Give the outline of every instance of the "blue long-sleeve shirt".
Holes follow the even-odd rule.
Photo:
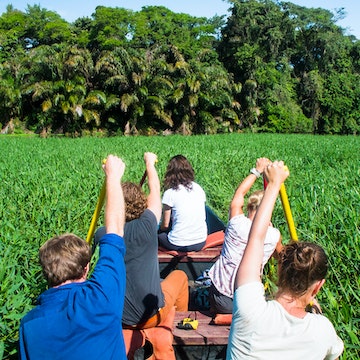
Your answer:
[[[55,288],[51,288],[40,295],[37,306],[28,313],[22,320],[20,325],[19,340],[20,358],[32,360],[47,359],[55,360],[62,359],[70,360],[74,359],[126,359],[121,323],[125,292],[125,267],[124,263],[125,247],[123,238],[115,234],[106,234],[100,241],[100,256],[93,273],[89,280],[81,283],[71,283]]]

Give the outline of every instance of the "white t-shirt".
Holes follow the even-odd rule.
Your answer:
[[[186,246],[200,243],[206,240],[207,234],[206,216],[205,209],[206,195],[202,188],[196,183],[192,181],[192,189],[189,190],[182,185],[181,184],[177,190],[171,189],[166,190],[163,195],[162,202],[172,208],[171,210],[172,228],[168,235],[169,242],[177,246]]]
[[[234,291],[234,285],[236,273],[244,252],[247,243],[252,221],[243,214],[240,214],[230,219],[225,232],[225,237],[221,255],[209,271],[209,276],[217,290],[222,294],[232,298]],[[273,253],[280,238],[280,233],[278,229],[269,226],[264,243],[263,268]]]
[[[308,313],[301,319],[291,315],[275,300],[265,301],[263,284],[259,282],[253,282],[242,285],[235,291],[233,317],[227,351],[227,360],[251,359],[276,360],[332,360],[340,356],[343,350],[343,342],[337,335],[331,322],[324,315]]]

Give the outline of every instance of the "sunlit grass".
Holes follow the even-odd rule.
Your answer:
[[[109,153],[117,154],[123,158],[127,166],[124,179],[139,182],[144,171],[143,152],[150,151],[157,153],[159,161],[157,165],[159,175],[162,180],[169,158],[180,153],[189,158],[196,172],[196,179],[206,191],[208,203],[223,220],[227,220],[228,207],[236,187],[254,165],[257,157],[265,156],[274,159],[283,159],[292,173],[286,183],[286,187],[295,223],[300,240],[314,241],[324,246],[330,260],[330,273],[319,299],[325,313],[330,319],[345,342],[346,349],[342,359],[359,359],[359,319],[360,269],[359,242],[360,196],[359,192],[360,170],[360,141],[358,137],[235,134],[227,135],[184,137],[179,136],[163,137],[146,137],[86,138],[78,139],[56,138],[46,139],[19,137],[0,137],[1,160],[0,215],[1,221],[0,256],[0,304],[1,308],[0,329],[0,358],[16,358],[16,345],[19,320],[33,305],[36,298],[46,287],[37,260],[38,248],[46,240],[56,234],[71,231],[85,238],[102,184],[101,160]],[[285,243],[290,239],[281,204],[279,200],[274,211],[273,222],[281,231]],[[272,289],[272,277],[276,269],[276,263],[272,262],[267,270],[269,277],[265,279]],[[263,187],[259,179],[252,190]]]

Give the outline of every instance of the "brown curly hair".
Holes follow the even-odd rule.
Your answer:
[[[278,266],[278,295],[282,293],[287,292],[295,296],[302,296],[312,284],[319,280],[325,279],[328,269],[328,259],[322,247],[313,243],[294,241],[285,246],[279,255]]]
[[[39,254],[40,263],[42,267],[44,276],[47,280],[50,287],[57,286],[69,280],[78,280],[83,276],[85,269],[91,258],[91,250],[89,245],[81,238],[73,234],[63,234],[48,240],[40,247]]]
[[[179,185],[183,185],[185,188],[190,189],[192,188],[192,182],[195,178],[194,170],[190,163],[186,157],[182,155],[177,155],[172,157],[168,163],[164,181],[164,187],[166,190],[171,188],[174,189],[178,189]]]
[[[130,182],[122,182],[122,188],[124,197],[125,205],[125,214],[126,222],[139,218],[142,213],[144,212],[147,207],[147,199],[145,194],[141,187],[137,184]]]

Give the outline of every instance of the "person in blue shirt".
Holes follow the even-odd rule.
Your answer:
[[[73,234],[65,234],[57,236],[49,240],[40,248],[39,255],[42,268],[50,288],[40,295],[37,306],[33,309],[21,320],[19,335],[19,351],[20,359],[78,359],[126,359],[126,355],[121,324],[125,291],[125,267],[124,262],[125,248],[123,236],[125,218],[124,199],[120,182],[126,166],[121,159],[110,154],[103,166],[106,178],[106,195],[105,218],[106,233],[100,240],[100,250],[99,259],[92,274],[87,281],[91,256],[91,249],[85,241]]]

